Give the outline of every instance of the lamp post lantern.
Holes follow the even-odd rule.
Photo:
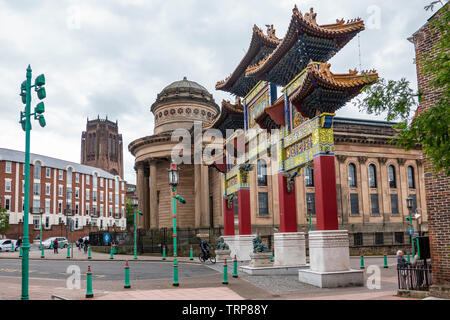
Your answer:
[[[176,187],[179,182],[179,173],[176,164],[172,163],[170,169],[168,170],[169,178],[169,185],[171,186],[172,190],[173,217],[173,245],[174,249],[173,250],[174,260],[173,265],[174,271],[173,286],[179,286],[178,275],[177,252],[177,243],[176,220],[176,202],[177,200],[184,204],[187,203],[182,196],[176,194]]]
[[[20,94],[22,102],[25,106],[25,111],[20,113],[20,123],[22,128],[25,132],[25,178],[24,213],[22,257],[22,283],[21,300],[29,300],[28,288],[29,272],[29,252],[30,248],[29,235],[29,196],[30,174],[30,141],[31,121],[31,116],[34,115],[34,119],[38,121],[41,127],[45,127],[46,123],[43,113],[45,112],[44,102],[38,103],[34,109],[34,113],[31,113],[31,88],[34,87],[40,101],[46,97],[45,86],[45,78],[43,74],[39,75],[35,80],[35,84],[31,85],[32,77],[32,69],[28,64],[26,75],[26,80],[22,82],[20,89]]]
[[[136,225],[136,215],[137,213],[141,215],[142,217],[142,213],[139,209],[138,211],[138,206],[139,200],[135,193],[132,198],[132,204],[134,208],[134,259],[137,259],[137,247],[136,232],[137,234]]]

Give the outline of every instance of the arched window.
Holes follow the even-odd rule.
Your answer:
[[[376,188],[377,186],[376,168],[374,164],[370,164],[369,167],[369,187],[372,188]]]
[[[305,185],[308,187],[313,187],[314,185],[314,169],[311,167],[306,167],[305,170]]]
[[[34,165],[34,178],[36,179],[40,179],[41,177],[41,165],[40,161],[36,161]]]
[[[356,168],[354,164],[352,163],[350,163],[348,167],[348,174],[349,186],[351,187],[355,187],[357,186],[356,179]]]
[[[257,163],[257,170],[258,186],[267,186],[267,174],[266,163],[264,160],[260,159],[259,159]]]
[[[415,187],[414,170],[414,169],[412,166],[408,166],[407,170],[408,182],[408,187],[412,189],[416,188]]]
[[[395,167],[392,165],[390,165],[388,170],[388,174],[389,184],[390,188],[396,188],[396,180]]]
[[[67,170],[67,184],[71,184],[72,182],[72,169],[70,166]]]

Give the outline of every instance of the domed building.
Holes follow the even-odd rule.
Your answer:
[[[158,95],[150,110],[154,115],[155,119],[154,134],[137,139],[129,144],[129,150],[135,158],[135,169],[137,173],[137,183],[136,190],[139,201],[139,207],[144,216],[138,218],[138,228],[147,230],[172,227],[171,191],[168,184],[168,171],[171,161],[171,154],[173,147],[180,143],[175,138],[172,142],[172,132],[176,129],[192,130],[195,122],[200,122],[201,127],[209,127],[220,114],[220,109],[207,89],[196,82],[188,80],[185,76],[182,80],[176,81],[165,87]],[[185,198],[187,204],[177,205],[177,228],[198,228],[214,226],[214,221],[218,227],[221,210],[221,196],[220,191],[221,185],[220,174],[214,169],[202,164],[183,164],[178,166],[179,174],[179,184],[176,191]]]

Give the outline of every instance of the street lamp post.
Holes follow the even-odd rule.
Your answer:
[[[142,215],[142,213],[139,209],[138,211],[138,198],[135,194],[132,199],[132,203],[134,208],[134,259],[137,259],[137,242],[136,235],[137,231],[136,222],[136,215],[137,213],[141,215]]]
[[[407,207],[409,211],[409,218],[408,218],[410,226],[409,231],[411,239],[412,250],[412,254],[414,257],[415,253],[414,242],[413,236],[414,232],[412,220],[412,214],[413,202],[413,198],[410,196],[408,196],[406,200],[407,202]]]
[[[22,257],[22,287],[21,300],[29,300],[28,288],[29,272],[29,252],[30,248],[29,235],[29,196],[30,174],[30,141],[31,121],[31,115],[34,115],[34,119],[39,121],[40,126],[43,127],[47,124],[43,115],[45,108],[43,102],[39,102],[34,109],[34,113],[31,113],[31,88],[34,87],[40,101],[46,97],[45,86],[45,78],[43,74],[39,75],[35,80],[35,84],[31,86],[32,72],[30,65],[27,67],[26,80],[22,82],[20,95],[23,104],[25,104],[25,111],[20,113],[20,120],[19,122],[26,135],[25,152],[25,186],[24,215]]]
[[[44,209],[42,208],[39,209],[40,219],[40,248],[42,251],[42,218],[44,211]]]
[[[177,251],[177,243],[176,220],[176,200],[180,201],[180,202],[184,204],[187,202],[181,196],[176,194],[176,187],[179,182],[179,175],[176,164],[172,163],[171,167],[168,171],[169,175],[169,185],[171,186],[172,190],[173,217],[173,245],[174,249],[173,250],[174,260],[173,265],[174,271],[173,286],[179,286],[178,277]]]

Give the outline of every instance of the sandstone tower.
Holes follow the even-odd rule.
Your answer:
[[[102,119],[98,118],[94,120],[87,119],[86,131],[82,131],[81,144],[81,164],[87,165],[100,168],[114,175],[119,175],[123,180],[123,148],[122,135],[118,133],[118,123],[107,120],[109,118]]]

